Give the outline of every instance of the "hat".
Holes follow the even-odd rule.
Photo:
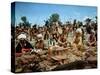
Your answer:
[[[82,34],[82,32],[81,28],[78,28],[76,31],[76,33],[78,33]]]
[[[16,38],[21,39],[26,39],[26,35],[25,34],[21,34]]]
[[[37,36],[38,38],[42,38],[43,37],[42,34],[38,34]]]

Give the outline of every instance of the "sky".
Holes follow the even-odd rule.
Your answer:
[[[18,26],[19,22],[21,22],[21,18],[22,16],[26,16],[28,21],[33,25],[36,24],[40,25],[44,25],[45,22],[43,21],[46,20],[54,13],[58,13],[60,16],[60,20],[64,23],[69,20],[72,21],[75,19],[79,20],[80,21],[84,21],[85,18],[89,17],[94,19],[95,16],[97,16],[97,8],[93,6],[83,6],[69,5],[53,4],[49,4],[33,3],[17,2],[16,1],[15,8],[15,20],[16,18],[15,22]]]

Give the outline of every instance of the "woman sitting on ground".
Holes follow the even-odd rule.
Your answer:
[[[88,39],[88,41],[87,45],[90,46],[95,46],[96,45],[96,41],[95,32],[92,30]]]
[[[42,34],[38,34],[37,37],[37,41],[35,45],[35,48],[38,49],[42,49],[43,51],[44,47],[44,43]]]
[[[20,39],[18,44],[16,48],[16,53],[22,53],[29,52],[30,50],[30,53],[33,48],[31,44],[26,40],[24,39]]]
[[[64,34],[60,34],[58,40],[58,45],[60,46],[67,47],[67,38]]]
[[[82,34],[81,30],[76,30],[76,32],[73,39],[72,44],[73,49],[77,50],[81,50],[83,47],[82,38]]]

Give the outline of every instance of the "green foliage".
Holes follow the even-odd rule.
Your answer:
[[[92,19],[88,18],[84,21],[88,24],[92,21],[90,20]]]
[[[22,16],[24,17],[21,17],[21,20],[25,23],[27,20],[26,16]]]
[[[26,16],[22,16],[21,18],[22,22],[19,23],[20,28],[22,26],[27,27],[31,27],[31,24],[27,21],[27,17]]]
[[[59,16],[60,18],[59,14],[55,13],[51,15],[49,19],[50,22],[55,22],[59,21]]]

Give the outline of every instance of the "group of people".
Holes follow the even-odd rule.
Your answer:
[[[58,22],[53,22],[52,25],[47,26],[43,25],[45,26],[39,26],[39,27],[35,25],[31,27],[21,26],[22,27],[16,26],[15,30],[16,36],[15,35],[16,40],[16,44],[17,44],[16,48],[16,52],[22,52],[21,48],[22,50],[22,48],[31,49],[40,49],[44,50],[50,46],[57,46],[67,48],[69,46],[73,48],[75,50],[83,50],[84,47],[89,47],[96,46],[97,44],[97,25],[98,24],[94,23],[95,24],[89,23],[85,25],[81,25],[77,23],[76,24],[72,24],[72,23],[60,25]]]

